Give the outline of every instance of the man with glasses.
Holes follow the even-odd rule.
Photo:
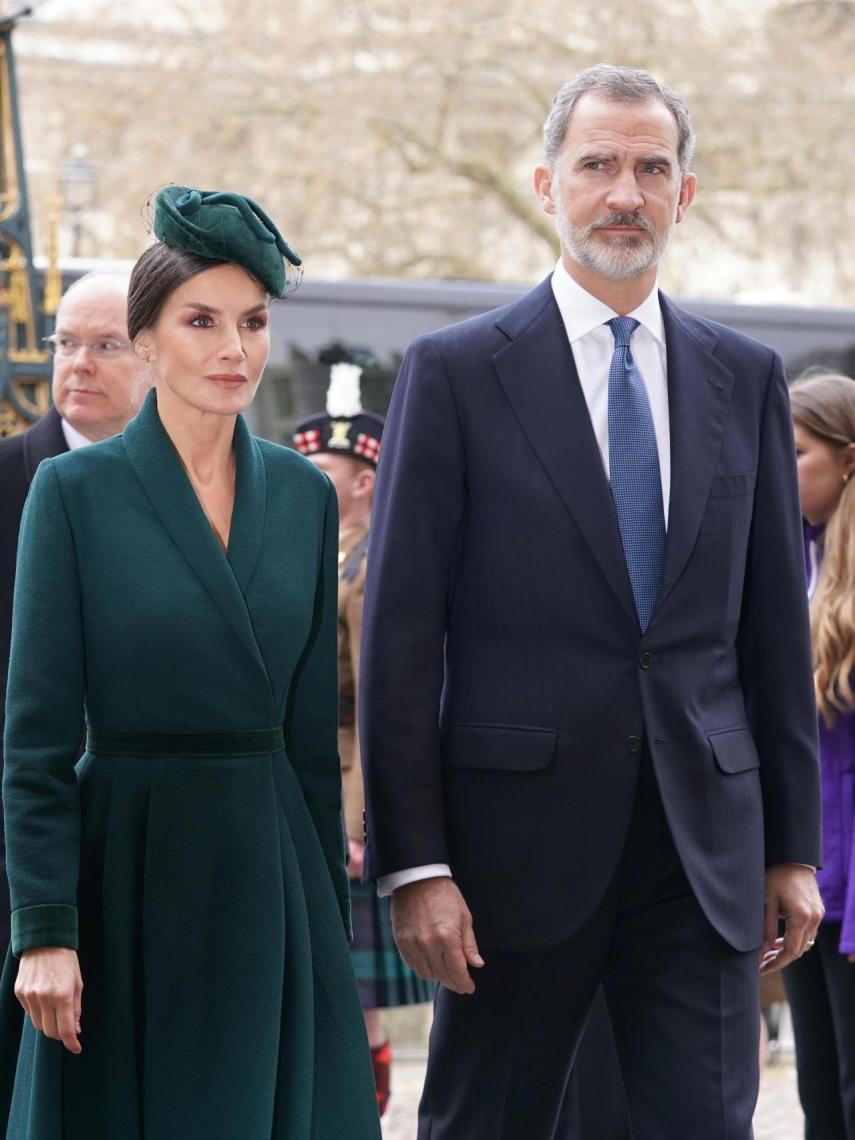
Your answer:
[[[0,743],[5,719],[5,695],[10,643],[12,602],[19,526],[30,483],[41,460],[118,434],[137,411],[149,385],[143,365],[133,351],[127,335],[127,300],[128,278],[118,274],[92,273],[74,283],[64,294],[57,314],[56,333],[46,341],[55,358],[52,383],[53,407],[26,433],[0,441]],[[4,951],[9,937],[9,906],[4,857],[0,869],[0,951]]]

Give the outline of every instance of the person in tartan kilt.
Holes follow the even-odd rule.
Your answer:
[[[303,419],[295,427],[294,446],[328,475],[338,495],[340,519],[339,546],[338,651],[340,704],[339,745],[351,884],[353,934],[352,955],[371,1049],[380,1113],[385,1113],[390,1094],[391,1047],[380,1014],[382,1009],[427,1002],[433,999],[434,984],[422,979],[401,960],[392,937],[389,898],[379,898],[374,885],[361,883],[364,845],[363,825],[364,797],[356,716],[359,669],[359,653],[370,516],[383,423],[382,418],[361,408],[360,367],[343,361],[332,365],[327,410]]]

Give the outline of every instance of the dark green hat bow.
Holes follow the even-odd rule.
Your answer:
[[[259,281],[272,296],[281,297],[286,293],[287,277],[283,256],[294,267],[301,265],[301,259],[289,245],[265,211],[252,199],[235,193],[202,191],[172,184],[160,190],[155,201],[154,232],[161,241],[215,261],[224,261],[238,264]]]

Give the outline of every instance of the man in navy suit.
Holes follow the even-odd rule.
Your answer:
[[[150,382],[143,374],[143,365],[133,353],[127,335],[127,275],[95,271],[71,285],[61,299],[51,348],[55,356],[52,383],[52,406],[29,430],[0,442],[0,761],[2,753],[6,685],[10,647],[12,604],[19,528],[25,500],[37,468],[41,460],[119,433],[137,410]],[[9,937],[9,904],[4,859],[0,856],[0,950],[5,950]]]
[[[691,125],[683,99],[644,72],[602,65],[580,74],[560,89],[544,129],[545,159],[534,178],[541,205],[556,216],[562,255],[554,273],[523,299],[496,312],[417,339],[405,355],[386,425],[373,522],[364,629],[361,720],[368,804],[366,870],[392,896],[396,935],[402,954],[421,974],[441,981],[419,1124],[419,1140],[551,1140],[584,1020],[600,984],[608,1003],[635,1140],[749,1140],[757,1089],[758,969],[778,968],[809,948],[822,912],[812,871],[820,859],[816,730],[793,442],[782,361],[769,347],[683,311],[656,290],[657,264],[695,197]]]

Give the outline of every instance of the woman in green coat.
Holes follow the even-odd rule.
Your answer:
[[[299,262],[260,207],[236,195],[200,193],[172,186],[160,192],[154,213],[158,242],[139,259],[130,282],[129,327],[135,349],[154,374],[155,388],[122,436],[43,462],[33,484],[22,525],[7,709],[5,799],[13,942],[0,987],[0,1133],[10,1140],[376,1140],[380,1132],[365,1034],[346,942],[349,924],[336,735],[337,516],[335,495],[326,477],[295,452],[252,437],[240,414],[252,400],[268,356],[268,297],[286,291],[282,255]]]

